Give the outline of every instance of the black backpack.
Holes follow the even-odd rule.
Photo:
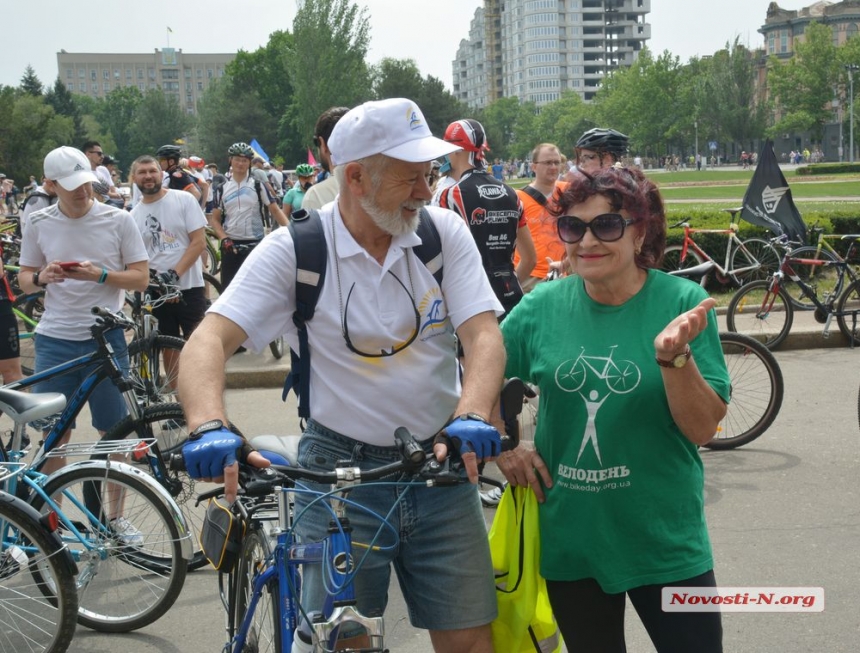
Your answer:
[[[296,257],[296,309],[292,316],[293,322],[297,328],[299,340],[299,352],[291,351],[291,370],[285,381],[282,397],[284,401],[291,388],[298,397],[298,414],[301,419],[309,418],[310,351],[308,342],[307,323],[313,317],[326,275],[327,259],[327,246],[319,213],[314,208],[307,211],[302,209],[292,213],[289,228],[293,240]],[[438,231],[427,210],[422,207],[417,232],[423,243],[413,248],[414,253],[432,273],[441,288],[443,273],[442,247]]]

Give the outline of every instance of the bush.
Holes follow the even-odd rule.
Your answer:
[[[796,169],[795,174],[799,176],[820,175],[832,175],[839,174],[860,173],[860,163],[827,163],[801,166]]]

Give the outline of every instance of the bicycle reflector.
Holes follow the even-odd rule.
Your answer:
[[[41,525],[47,530],[52,533],[56,531],[59,527],[59,519],[55,511],[51,510],[41,516],[39,520]]]

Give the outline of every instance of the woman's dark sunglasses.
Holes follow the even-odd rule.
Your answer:
[[[560,239],[566,243],[579,243],[582,239],[589,228],[593,235],[599,240],[605,242],[613,242],[622,238],[627,226],[636,222],[636,219],[626,219],[619,214],[613,213],[600,214],[588,223],[578,217],[569,215],[561,216],[557,219],[557,231]]]

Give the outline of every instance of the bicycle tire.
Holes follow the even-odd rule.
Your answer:
[[[689,248],[686,253],[686,257],[682,262],[681,255],[684,248],[680,245],[670,245],[665,248],[663,256],[661,269],[667,272],[688,269],[706,262],[697,252]],[[709,275],[707,273],[701,276],[699,282],[702,287],[706,286]]]
[[[860,280],[855,280],[850,283],[842,293],[838,300],[836,308],[837,314],[836,318],[839,329],[848,340],[850,345],[853,346],[860,344]],[[855,311],[854,315],[843,315],[845,312]]]
[[[220,271],[220,253],[217,247],[208,236],[205,238],[206,244],[206,249],[208,258],[205,272],[211,275],[217,275]]]
[[[717,450],[733,449],[752,442],[768,429],[779,413],[784,397],[784,380],[776,358],[762,343],[753,338],[739,333],[721,332],[719,336],[730,379],[731,398],[726,415],[721,421],[716,435],[705,447]]]
[[[770,290],[771,281],[753,281],[741,287],[732,297],[727,309],[726,320],[729,331],[740,333],[754,337],[771,350],[779,346],[786,338],[791,328],[793,320],[793,310],[791,302],[783,289],[779,288],[775,293]]]
[[[0,621],[3,625],[2,642],[3,650],[45,653],[65,653],[75,632],[78,609],[78,596],[72,567],[64,557],[68,555],[57,540],[37,521],[38,514],[27,504],[18,505],[18,501],[4,493],[0,498],[0,522],[3,526],[0,560]],[[23,557],[19,560],[14,555],[19,552],[27,557],[26,568],[22,569]]]
[[[101,632],[128,632],[149,625],[165,614],[175,602],[182,589],[188,570],[183,557],[180,527],[155,491],[135,476],[116,468],[79,467],[60,473],[46,481],[44,492],[56,502],[62,497],[62,514],[73,523],[82,525],[92,551],[85,549],[84,544],[67,533],[63,538],[78,563],[78,623]],[[122,516],[140,530],[142,541],[133,543],[124,542],[109,526],[110,499],[102,494],[104,484],[120,490],[122,497]],[[39,512],[46,512],[48,507],[41,495],[36,494],[31,503]]]
[[[237,571],[237,582],[232,623],[238,628],[244,619],[252,591],[254,578],[261,569],[264,561],[270,557],[271,549],[268,538],[258,527],[248,532],[243,541]],[[281,653],[281,647],[278,609],[279,601],[279,592],[277,580],[273,578],[263,589],[257,603],[249,629],[244,650],[251,650],[257,653]]]
[[[732,254],[729,273],[736,279],[739,286],[754,280],[765,280],[779,269],[781,260],[779,254],[768,241],[760,238],[750,238],[742,241],[743,247],[737,247]],[[760,264],[757,268],[735,274],[734,269],[749,267],[751,263],[744,249]]]
[[[29,332],[19,333],[19,354],[22,372],[25,376],[29,376],[33,374],[35,369],[35,345],[34,334]]]
[[[814,293],[816,297],[821,303],[825,303],[828,293],[837,296],[841,291],[844,284],[845,271],[838,266],[809,264],[808,265],[791,263],[791,268]],[[804,293],[795,281],[787,276],[782,280],[782,285],[794,307],[800,310],[816,310],[816,305]],[[820,249],[814,246],[802,246],[791,251],[789,257],[796,258],[829,261],[837,261],[836,257],[829,251]]]
[[[155,438],[158,444],[157,450],[161,463],[157,474],[152,465],[156,463],[148,458],[141,461],[148,471],[167,489],[182,512],[191,533],[200,534],[205,516],[206,505],[196,505],[198,495],[203,491],[197,488],[198,481],[190,477],[186,471],[170,470],[166,462],[173,453],[180,453],[183,444],[187,441],[188,433],[182,408],[179,404],[155,404],[144,408],[139,421],[130,415],[113,426],[100,440],[109,442],[129,438]],[[188,561],[188,569],[193,570],[201,568],[209,564],[198,544],[195,540],[193,557]],[[93,459],[106,459],[102,456],[93,456]]]
[[[133,340],[128,346],[129,364],[129,378],[139,402],[144,406],[162,403],[173,403],[178,402],[176,390],[178,379],[178,366],[171,372],[164,363],[163,355],[165,351],[180,353],[186,342],[180,337],[158,334],[151,338]]]
[[[26,316],[32,322],[38,323],[44,313],[44,291],[30,295],[19,295],[14,302],[13,306]],[[33,331],[36,327],[29,322],[21,319],[20,321],[26,331]]]

